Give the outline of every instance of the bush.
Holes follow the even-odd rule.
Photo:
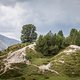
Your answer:
[[[63,48],[63,44],[64,38],[62,34],[62,32],[59,32],[58,34],[54,34],[54,36],[51,32],[51,31],[44,36],[40,35],[36,43],[36,50],[42,53],[43,55],[48,56],[52,55],[56,55],[59,51],[60,50]],[[59,33],[60,33],[61,34],[59,34]]]

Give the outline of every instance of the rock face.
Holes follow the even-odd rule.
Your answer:
[[[57,61],[63,64],[65,63],[64,59],[66,58],[64,57],[67,57],[73,54],[74,56],[78,50],[79,52],[80,50],[80,46],[75,45],[71,45],[69,46],[58,54],[57,56],[59,56],[58,59],[54,60]]]
[[[78,50],[80,50],[80,47],[76,45],[70,45],[67,49],[62,52],[66,53],[68,55],[77,51]]]
[[[25,58],[27,56],[26,52],[26,48],[28,48],[34,50],[35,43],[33,44],[32,44],[28,46],[22,48],[18,50],[13,52],[9,52],[7,56],[5,56],[7,57],[2,60],[4,64],[5,67],[4,68],[2,67],[0,71],[3,70],[3,71],[0,75],[1,75],[7,72],[7,70],[15,69],[13,68],[15,67],[11,68],[12,63],[13,64],[20,63],[24,63],[28,65],[30,65],[30,61]]]
[[[4,69],[2,65],[0,72],[2,73],[0,75],[2,75],[6,73],[8,69],[9,70],[14,69],[14,68],[15,67],[11,68],[11,65],[17,63],[22,63],[26,62],[27,64],[27,61],[25,57],[25,51],[26,47],[23,48],[18,50],[11,53],[12,52],[8,53],[7,57],[2,60],[4,64]]]
[[[0,35],[0,50],[4,50],[5,49],[9,46],[10,46],[14,44],[20,43],[20,41],[6,37],[7,36]]]
[[[69,47],[73,49],[79,49],[80,51],[80,47],[76,45],[70,45]]]
[[[6,60],[5,58],[4,61],[6,61],[8,63],[18,63],[27,62],[26,58],[24,57],[28,54],[24,54],[27,52],[25,52],[26,48],[28,48],[34,50],[35,43],[30,45],[29,45],[18,50],[11,53],[12,52],[8,53]]]
[[[26,54],[25,56],[25,51],[26,47],[23,48],[11,53],[8,53],[8,55],[6,59],[3,60],[10,64],[12,63],[16,63],[25,62],[27,60],[25,58]]]

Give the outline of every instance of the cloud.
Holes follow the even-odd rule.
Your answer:
[[[18,39],[19,39],[22,25],[31,23],[35,25],[36,27],[37,25],[37,32],[40,34],[44,34],[48,32],[49,30],[53,30],[51,31],[56,32],[61,29],[64,31],[65,35],[68,33],[71,28],[76,28],[80,29],[80,25],[79,27],[80,21],[80,0],[0,0],[0,33],[4,34],[5,32],[5,35],[9,36],[13,37],[12,36]]]
[[[16,35],[20,33],[21,26],[22,22],[22,18],[24,11],[22,8],[21,9],[19,5],[15,5],[15,7],[6,6],[2,5],[0,5],[0,32],[2,33],[3,31],[3,35],[5,32],[6,34],[10,32],[12,34],[15,34]],[[17,37],[19,38],[18,35]],[[14,37],[15,36],[13,36],[13,37]],[[11,36],[12,36],[12,35],[11,35]]]
[[[7,6],[13,6],[17,3],[20,2],[21,3],[29,0],[0,0],[0,3]]]

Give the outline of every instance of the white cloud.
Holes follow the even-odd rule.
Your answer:
[[[0,18],[1,16],[0,22],[2,22],[3,23],[4,21],[4,26],[6,24],[14,26],[16,25],[20,25],[22,13],[24,12],[22,8],[21,9],[19,5],[17,5],[14,7],[7,6],[1,5],[0,8]]]
[[[3,32],[4,35],[5,31],[7,35],[7,32],[12,32],[10,33],[13,34],[17,35],[18,39],[19,37],[18,38],[20,31],[22,23],[22,19],[24,11],[20,6],[21,5],[16,4],[18,5],[13,6],[15,7],[8,6],[0,5],[0,32]],[[10,37],[10,34],[9,35]],[[16,37],[16,36],[15,35],[15,37]],[[11,36],[12,36],[12,35],[11,35]]]
[[[22,0],[7,0],[7,3],[5,0],[1,0],[2,4],[0,4],[0,33],[4,34],[10,37],[11,36],[12,38],[12,36],[19,39],[20,35],[20,33],[22,25],[30,23],[35,24],[33,25],[37,26],[38,33],[44,33],[50,30],[50,29],[54,31],[59,28],[59,25],[56,26],[56,24],[62,24],[64,25],[60,25],[62,29],[66,27],[70,28],[69,27],[71,26],[72,27],[71,25],[80,24],[80,0],[24,0],[25,2],[20,1]],[[5,4],[7,5],[4,5]]]

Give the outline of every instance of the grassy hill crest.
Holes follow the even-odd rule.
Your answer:
[[[48,57],[48,56],[46,57],[44,56],[40,53],[36,51],[34,47],[36,45],[30,44],[32,45],[26,44],[19,44],[12,46],[7,49],[7,50],[3,51],[3,53],[6,51],[8,52],[2,55],[4,56],[1,55],[0,58],[1,58],[0,61],[0,80],[8,79],[9,80],[54,80],[52,79],[57,80],[79,80],[80,78],[80,47],[75,45],[71,45],[57,54],[58,55]],[[15,52],[20,50],[24,48],[26,46],[25,52],[25,56],[24,56],[26,60],[28,60],[30,62],[29,65],[25,63],[25,60],[24,62],[12,63],[10,64],[12,65],[8,65],[8,68],[7,68],[5,73],[3,73],[5,69],[5,67],[3,59],[11,58],[6,56],[8,56],[7,53],[12,52],[9,54],[15,53]],[[50,69],[53,70],[57,71],[60,74],[56,74],[55,72],[48,71],[50,70],[45,70],[44,72],[40,71],[38,67],[35,66],[41,66],[49,64],[50,62],[51,64]],[[21,57],[22,56],[18,56],[20,60]],[[17,52],[20,54],[20,53],[22,54],[21,52]]]

